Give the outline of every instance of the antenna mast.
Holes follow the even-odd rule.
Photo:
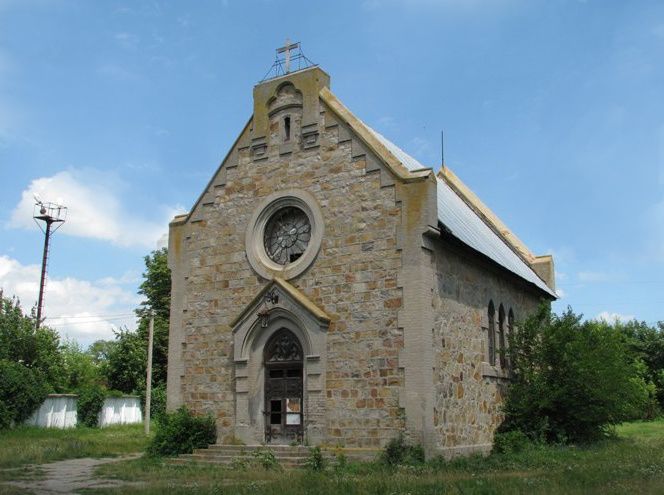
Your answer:
[[[35,194],[35,203],[34,207],[33,218],[42,231],[45,235],[42,263],[40,286],[37,307],[36,329],[38,329],[41,323],[42,319],[43,299],[46,280],[49,246],[50,237],[59,229],[66,220],[67,212],[67,208],[59,204],[53,203],[45,203]],[[39,223],[44,222],[45,228]]]
[[[445,170],[444,169],[445,167],[444,152],[444,130],[441,130],[441,169]]]

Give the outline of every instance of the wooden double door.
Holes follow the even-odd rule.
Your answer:
[[[304,424],[303,407],[303,357],[302,348],[298,339],[292,332],[286,329],[281,329],[272,336],[265,347],[264,356],[265,378],[265,434],[267,443],[280,444],[288,444],[302,441]]]

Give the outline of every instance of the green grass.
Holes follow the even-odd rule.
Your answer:
[[[126,425],[100,429],[86,428],[75,428],[63,430],[28,427],[20,427],[12,430],[0,431],[0,469],[19,467],[28,464],[39,464],[59,460],[84,457],[99,457],[114,456],[142,451],[145,447],[147,440],[144,434],[142,425]]]
[[[598,494],[606,495],[630,493],[649,494],[664,494],[664,420],[652,422],[634,422],[617,427],[617,436],[589,446],[537,446],[517,454],[465,458],[447,462],[436,459],[423,466],[390,468],[375,463],[351,464],[342,469],[331,467],[323,473],[312,473],[305,470],[281,471],[267,471],[256,468],[246,470],[204,466],[170,466],[161,460],[146,458],[103,466],[98,470],[101,476],[144,482],[143,486],[104,490],[91,490],[91,494],[121,493],[146,494],[181,493],[228,495],[262,494],[269,495],[294,494],[349,494],[439,495],[448,494]]]
[[[629,493],[650,494],[664,494],[664,419],[653,422],[631,422],[616,428],[616,437],[588,446],[535,446],[517,454],[464,458],[451,461],[434,460],[424,465],[390,468],[377,463],[349,464],[343,468],[329,466],[325,472],[315,473],[304,470],[265,470],[255,467],[236,469],[200,465],[170,466],[163,459],[146,458],[103,465],[96,475],[144,483],[140,485],[110,489],[88,490],[88,494],[144,494],[183,493],[224,495],[339,494],[435,495],[460,494],[593,494],[609,495]],[[69,458],[111,456],[141,451],[147,442],[140,425],[100,429],[81,428],[69,430],[22,428],[0,433],[0,481],[39,476],[39,472],[25,470],[27,465]],[[0,493],[15,493],[7,485],[1,485]]]

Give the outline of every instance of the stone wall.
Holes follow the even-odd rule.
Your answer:
[[[220,441],[228,441],[234,434],[234,372],[230,323],[269,281],[253,271],[246,258],[244,237],[249,219],[261,199],[278,190],[301,188],[313,194],[322,209],[325,227],[321,249],[313,265],[302,274],[288,281],[331,317],[327,338],[327,363],[325,380],[326,442],[333,445],[379,447],[403,429],[404,420],[398,397],[403,387],[403,373],[397,362],[404,338],[396,317],[402,305],[402,290],[398,282],[402,254],[397,247],[397,231],[402,219],[394,185],[380,180],[385,171],[367,165],[369,158],[352,139],[348,131],[322,108],[317,146],[304,148],[300,134],[301,112],[292,108],[287,111],[291,117],[292,144],[284,148],[279,125],[283,110],[270,115],[268,144],[259,160],[248,144],[249,127],[240,138],[189,219],[176,221],[171,225],[173,289],[182,295],[172,308],[182,314],[172,318],[170,365],[178,376],[169,376],[169,408],[184,402],[196,412],[210,412],[216,416]],[[179,380],[179,389],[170,386]],[[182,239],[178,246],[173,240]]]
[[[495,323],[497,331],[498,308],[501,303],[507,313],[511,307],[517,322],[536,309],[539,302],[539,295],[505,272],[493,267],[468,250],[463,250],[448,240],[436,238],[435,247],[436,276],[433,299],[434,315],[433,345],[435,356],[434,379],[435,393],[434,424],[438,451],[448,455],[490,450],[495,430],[503,418],[500,408],[507,379],[507,371],[500,368],[500,360],[496,358],[496,367],[488,364],[488,305],[492,300],[496,308]]]

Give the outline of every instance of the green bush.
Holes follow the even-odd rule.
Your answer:
[[[309,455],[305,462],[306,467],[314,471],[322,471],[325,467],[326,461],[319,446],[309,448]]]
[[[424,463],[425,457],[423,448],[419,445],[412,445],[405,443],[403,436],[401,434],[399,437],[391,440],[386,446],[381,456],[381,460],[385,463],[392,466],[399,465],[418,465]]]
[[[166,412],[166,384],[161,384],[152,388],[151,393],[150,415],[152,421],[160,421],[163,416]],[[142,411],[145,411],[146,390],[143,390],[140,395],[141,407]]]
[[[216,426],[213,416],[195,416],[183,406],[174,412],[164,414],[158,422],[155,435],[147,449],[148,454],[155,456],[173,456],[188,453],[192,453],[195,448],[204,448],[216,441]]]
[[[525,433],[516,430],[500,433],[496,433],[494,437],[493,453],[508,454],[518,453],[526,450],[534,446],[532,441]]]
[[[98,385],[90,385],[79,390],[77,404],[77,419],[79,425],[90,427],[97,427],[99,414],[103,406],[106,395],[105,389]]]
[[[551,313],[545,306],[510,335],[509,355],[513,370],[513,376],[508,388],[504,408],[506,417],[500,432],[519,430],[535,440],[564,443],[594,440],[608,433],[612,426],[638,414],[647,402],[647,388],[632,357],[627,351],[619,331],[604,322],[590,321],[581,322],[581,317],[569,310],[560,316]]]
[[[8,428],[14,423],[18,424],[24,422],[42,403],[48,394],[48,387],[39,371],[27,367],[20,363],[0,359],[0,429]]]
[[[280,468],[279,463],[273,451],[269,449],[263,450],[257,450],[252,452],[252,456],[257,463],[266,470],[271,470]]]

